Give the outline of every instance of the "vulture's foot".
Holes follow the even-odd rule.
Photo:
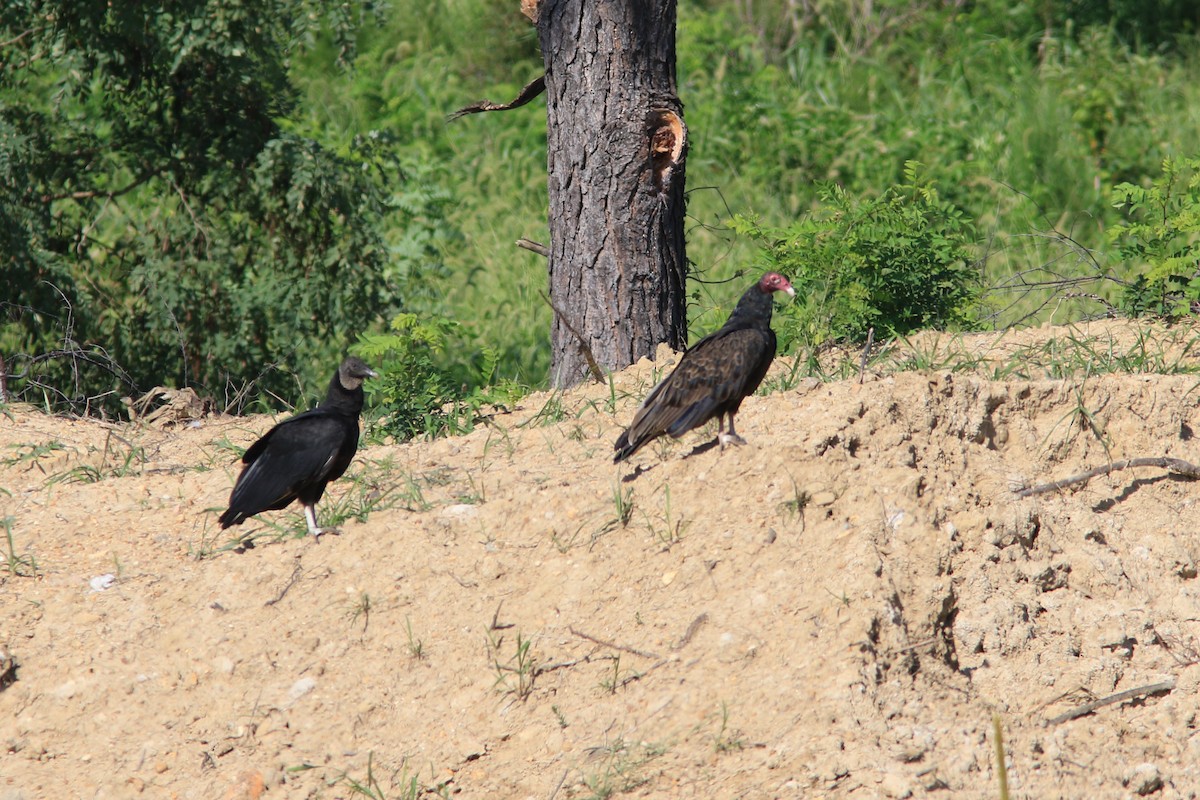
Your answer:
[[[341,535],[342,531],[337,528],[317,528],[315,529],[311,529],[309,532],[318,544],[320,541],[320,536],[329,534],[330,535]]]
[[[719,433],[718,438],[722,451],[726,445],[734,445],[741,446],[746,444],[746,442],[741,436],[734,433]]]

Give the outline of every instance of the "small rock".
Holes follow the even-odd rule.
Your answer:
[[[909,780],[906,776],[895,773],[885,773],[880,781],[879,786],[880,791],[886,796],[903,800],[912,796],[912,791]]]
[[[305,677],[296,681],[289,690],[289,696],[291,700],[296,700],[311,692],[315,687],[317,682],[313,677]]]
[[[488,555],[481,559],[479,567],[479,573],[484,579],[491,580],[496,580],[503,576],[506,571],[504,567],[498,559],[492,555]]]
[[[1163,787],[1163,781],[1156,765],[1149,763],[1141,763],[1125,774],[1123,784],[1136,794],[1142,796],[1148,795],[1160,791]]]
[[[820,507],[832,505],[837,499],[836,494],[831,491],[820,491],[811,495],[810,502],[813,506]]]
[[[440,514],[447,518],[469,518],[474,516],[478,513],[478,509],[475,505],[464,503],[460,503],[445,507]]]
[[[89,585],[93,592],[101,592],[110,588],[116,581],[116,577],[111,574],[104,574],[90,578]]]
[[[231,787],[227,795],[230,800],[259,800],[265,789],[265,782],[261,773],[257,771],[246,771],[239,776],[236,783]]]

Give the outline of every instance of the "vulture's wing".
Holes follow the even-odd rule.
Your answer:
[[[239,514],[243,518],[267,510],[282,508],[295,499],[300,488],[311,483],[329,480],[332,467],[342,449],[346,434],[344,424],[335,416],[316,409],[284,421],[270,431],[247,450],[243,458],[246,465],[236,484],[230,499],[230,514]]]
[[[770,330],[750,328],[723,332],[702,340],[685,354],[673,372],[653,389],[637,412],[629,428],[618,442],[617,447],[628,455],[647,441],[665,433],[677,437],[705,423],[729,405],[735,404],[757,387],[774,352],[775,338]]]

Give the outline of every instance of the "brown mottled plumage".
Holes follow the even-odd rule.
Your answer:
[[[652,439],[668,434],[676,438],[716,417],[719,425],[718,440],[721,445],[745,443],[734,430],[734,417],[743,399],[755,391],[764,377],[776,351],[776,336],[770,327],[773,291],[783,291],[794,297],[794,290],[786,278],[777,272],[768,272],[744,293],[733,312],[722,328],[700,340],[684,354],[674,371],[651,391],[637,411],[631,424],[616,441],[614,461],[623,461]],[[726,417],[728,421],[728,434],[723,430]]]

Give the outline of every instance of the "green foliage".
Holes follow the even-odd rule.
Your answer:
[[[545,260],[512,245],[520,237],[546,241],[545,113],[540,99],[521,109],[445,122],[448,111],[482,98],[508,99],[543,68],[534,30],[506,0],[457,0],[437,8],[400,2],[377,14],[373,0],[194,0],[165,4],[13,0],[0,8],[0,341],[0,350],[17,375],[10,388],[49,407],[119,409],[119,396],[155,386],[189,384],[231,406],[301,404],[320,390],[343,349],[361,335],[402,336],[386,325],[399,312],[458,321],[429,355],[444,409],[506,380],[539,385],[548,371],[551,310],[538,296],[547,281]],[[917,160],[942,199],[974,221],[988,246],[982,279],[991,286],[1043,269],[1047,285],[1079,276],[1073,254],[1107,247],[1106,232],[1122,221],[1107,187],[1120,182],[1146,186],[1164,159],[1200,152],[1200,63],[1194,3],[1183,0],[1068,0],[1053,3],[788,0],[682,0],[679,10],[678,85],[688,125],[688,255],[701,279],[689,283],[697,331],[721,314],[716,286],[755,260],[757,240],[730,232],[733,214],[755,218],[761,231],[788,230],[798,217],[843,216],[905,184],[904,163]],[[1087,311],[1033,297],[1011,303],[993,324]],[[866,322],[873,303],[851,297]]]
[[[1200,131],[1193,109],[1200,105],[1200,62],[1196,40],[1179,39],[1179,57],[1139,48],[1107,27],[1082,29],[1053,8],[1000,2],[925,5],[915,14],[909,2],[789,3],[771,1],[740,5],[685,2],[680,7],[679,78],[690,132],[688,213],[698,221],[688,232],[688,254],[706,280],[690,287],[703,307],[718,302],[706,286],[739,273],[755,256],[749,241],[731,238],[727,222],[734,213],[756,217],[764,227],[783,227],[821,203],[821,186],[832,181],[854,195],[875,196],[904,181],[903,164],[917,160],[942,197],[974,219],[988,248],[981,275],[986,285],[1019,284],[1035,270],[1022,296],[1010,293],[991,323],[1001,325],[1058,311],[1058,321],[1098,309],[1082,300],[1046,302],[1068,280],[1091,275],[1098,284],[1072,290],[1107,297],[1111,291],[1077,253],[1104,247],[1104,230],[1118,220],[1104,187],[1153,173],[1165,156],[1200,152]]]
[[[906,166],[906,182],[873,199],[855,197],[834,184],[825,187],[820,206],[788,228],[766,229],[741,217],[735,220],[735,229],[764,243],[767,266],[788,275],[797,291],[797,301],[785,310],[777,327],[785,350],[796,340],[813,347],[829,340],[862,340],[872,328],[885,335],[901,335],[923,328],[969,327],[974,322],[981,286],[968,250],[974,235],[974,225],[962,211],[941,199],[932,184],[918,176],[918,165],[911,163]]]
[[[11,577],[38,577],[39,569],[36,559],[31,554],[18,555],[15,547],[12,528],[14,519],[11,515],[0,518],[0,526],[3,526],[7,545],[6,549],[0,552],[0,562]]]
[[[523,388],[510,381],[501,381],[495,386],[490,385],[495,369],[496,357],[494,351],[486,351],[483,370],[470,383],[456,384],[442,363],[441,358],[459,327],[458,323],[444,317],[402,313],[392,319],[388,333],[362,335],[354,349],[357,354],[379,366],[380,378],[366,384],[374,402],[384,411],[379,427],[402,441],[419,436],[433,437],[470,432],[481,418],[485,407],[510,402],[523,394]]]
[[[0,232],[7,274],[16,279],[0,328],[0,348],[28,378],[17,393],[39,387],[75,408],[96,401],[116,411],[119,397],[160,385],[191,385],[215,395],[252,384],[256,394],[275,394],[294,403],[308,385],[320,384],[355,334],[388,311],[386,224],[404,230],[404,210],[392,206],[390,185],[400,174],[396,142],[373,132],[333,148],[282,126],[298,99],[288,73],[289,58],[323,24],[345,56],[353,47],[352,28],[367,2],[343,4],[329,12],[309,0],[244,0],[176,3],[165,9],[139,4],[87,4],[62,0],[23,0],[0,11],[0,38],[8,42],[0,70]]]
[[[1109,235],[1120,261],[1137,272],[1121,298],[1121,309],[1134,316],[1153,314],[1169,317],[1178,317],[1195,313],[1200,307],[1200,158],[1189,158],[1179,162],[1169,159],[1163,161],[1162,174],[1145,187],[1123,182],[1113,189],[1114,205],[1126,212],[1126,220],[1109,231]]]
[[[525,383],[541,383],[548,371],[551,310],[538,294],[546,288],[546,259],[513,246],[517,238],[547,241],[545,108],[541,99],[512,113],[477,115],[447,123],[446,114],[481,97],[510,98],[543,69],[535,32],[513,4],[498,0],[466,0],[440,5],[436,14],[421,4],[393,3],[386,18],[364,26],[353,71],[337,72],[327,69],[328,56],[320,49],[302,58],[295,69],[305,97],[301,126],[314,137],[338,140],[366,128],[395,131],[403,135],[407,184],[416,181],[432,194],[448,198],[439,208],[445,226],[429,240],[436,248],[434,256],[421,255],[426,267],[421,279],[408,281],[402,310],[443,315],[462,323],[442,360],[457,382],[475,380],[485,370],[488,349],[496,356],[496,374]],[[389,245],[398,249],[402,244],[389,234]]]

